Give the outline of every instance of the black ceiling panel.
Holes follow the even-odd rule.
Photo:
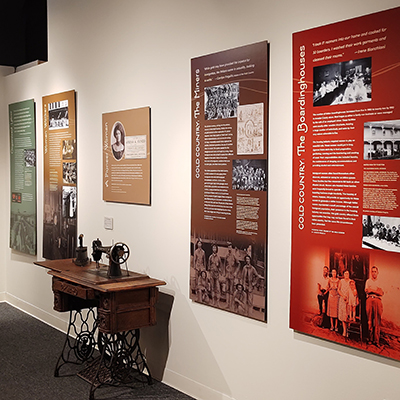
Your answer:
[[[0,65],[17,67],[24,64],[37,60],[44,61],[48,61],[47,30],[47,0],[0,0]]]

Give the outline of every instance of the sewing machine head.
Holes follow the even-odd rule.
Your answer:
[[[109,260],[109,263],[107,275],[110,278],[116,278],[122,276],[120,265],[126,262],[129,257],[130,251],[128,247],[125,243],[119,242],[111,246],[102,246],[101,240],[97,239],[92,242],[92,255],[93,259],[96,263],[97,268],[99,268],[99,262],[101,258],[103,253],[105,253]]]

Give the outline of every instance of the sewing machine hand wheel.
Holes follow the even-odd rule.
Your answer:
[[[129,257],[130,253],[130,251],[128,247],[125,243],[119,242],[114,245],[113,245],[111,250],[110,253],[110,257],[111,261],[117,264],[122,264],[126,262]]]

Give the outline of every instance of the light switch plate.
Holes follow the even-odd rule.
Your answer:
[[[104,228],[108,230],[113,230],[113,218],[111,217],[104,217]]]

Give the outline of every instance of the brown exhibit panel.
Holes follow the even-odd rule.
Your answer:
[[[43,258],[54,260],[59,259],[67,259],[75,255],[77,232],[77,207],[78,203],[77,192],[78,169],[77,154],[76,118],[76,93],[74,89],[69,91],[42,97],[43,139],[43,251]]]
[[[103,200],[109,202],[128,203],[146,205],[151,205],[151,162],[150,107],[139,108],[106,113],[102,114],[103,136]]]
[[[267,277],[268,155],[269,59],[269,42],[259,42],[191,59],[192,170],[190,264],[190,297],[194,302],[261,321],[266,321]]]

